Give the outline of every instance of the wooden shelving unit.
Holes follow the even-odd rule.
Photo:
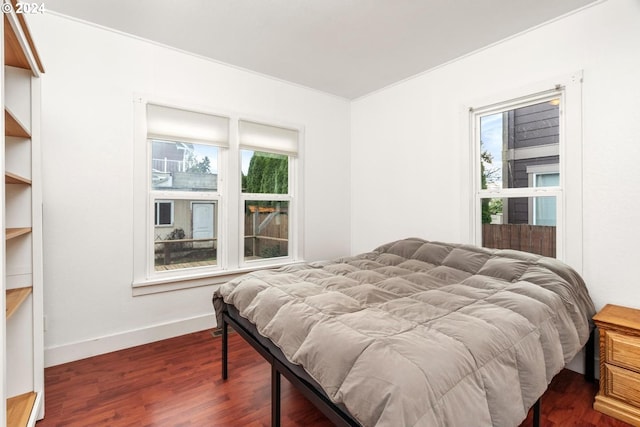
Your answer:
[[[42,269],[41,155],[39,133],[40,76],[44,71],[32,39],[24,16],[3,9],[2,32],[4,37],[2,78],[4,82],[2,97],[4,112],[4,128],[2,145],[4,181],[0,198],[3,204],[2,212],[5,240],[0,252],[6,266],[1,277],[3,289],[0,293],[6,308],[0,335],[4,341],[0,376],[5,379],[0,384],[0,392],[7,405],[0,405],[0,420],[6,419],[7,427],[34,427],[37,420],[44,416],[43,286]],[[17,0],[9,0],[15,10]],[[13,139],[7,143],[7,136]]]

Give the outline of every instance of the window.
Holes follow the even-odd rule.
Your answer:
[[[298,131],[241,120],[239,124],[239,138],[240,142],[242,183],[241,198],[243,213],[243,261],[249,264],[272,258],[288,257],[291,252],[290,229],[289,219],[293,193],[290,170],[296,159],[298,143]]]
[[[557,237],[557,206],[562,203],[563,194],[559,169],[560,162],[564,160],[559,154],[563,131],[560,119],[562,90],[555,90],[511,102],[476,110],[472,113],[477,130],[474,135],[474,144],[479,165],[476,180],[476,199],[480,214],[478,219],[482,245],[486,247],[515,249],[555,257]]]
[[[300,223],[299,130],[235,117],[192,111],[149,102],[140,97],[136,103],[136,128],[134,220],[134,294],[138,295],[212,283],[212,278],[221,277],[220,281],[228,280],[228,276],[253,269],[285,264],[299,259]]]
[[[152,104],[147,104],[147,150],[150,154],[148,179],[150,202],[155,208],[155,222],[151,245],[154,272],[172,271],[217,266],[218,240],[216,218],[216,208],[222,199],[218,189],[219,151],[228,147],[228,135],[229,119],[222,117]]]
[[[558,258],[568,263],[578,271],[582,268],[582,193],[581,109],[582,73],[576,73],[557,81],[534,84],[525,89],[507,92],[507,96],[490,97],[469,109],[471,156],[470,174],[471,192],[462,194],[471,201],[470,232],[472,242],[486,247],[521,250]]]

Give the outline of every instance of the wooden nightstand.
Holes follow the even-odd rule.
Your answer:
[[[593,319],[600,332],[599,344],[600,348],[600,387],[599,392],[595,398],[594,409],[635,426],[640,426],[640,310],[613,305],[606,305]]]

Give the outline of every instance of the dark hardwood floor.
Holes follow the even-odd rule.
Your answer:
[[[129,427],[156,426],[168,427],[189,426],[270,426],[270,366],[238,334],[230,334],[229,381],[220,380],[220,362],[221,338],[212,336],[208,330],[45,369],[45,418],[37,423],[37,427],[81,427],[92,426]],[[566,370],[557,375],[542,400],[541,427],[578,426],[619,427],[628,425],[593,410],[591,405],[596,391],[596,386],[585,382],[582,375]],[[323,427],[332,424],[283,378],[282,383],[282,426]],[[531,426],[531,413],[522,426]]]

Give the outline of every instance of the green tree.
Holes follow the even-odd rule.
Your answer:
[[[187,166],[186,172],[207,174],[211,173],[210,160],[207,155],[203,159],[198,162],[194,157],[193,161]]]
[[[257,193],[286,194],[288,191],[288,157],[284,155],[265,153],[254,153],[249,165],[248,172],[246,178],[243,177],[243,186],[246,193]]]
[[[503,199],[495,198],[494,199],[490,199],[489,204],[489,213],[492,215],[498,214],[503,212]]]
[[[265,164],[265,158],[261,156],[254,155],[251,159],[246,179],[246,193],[259,193],[264,172]]]

